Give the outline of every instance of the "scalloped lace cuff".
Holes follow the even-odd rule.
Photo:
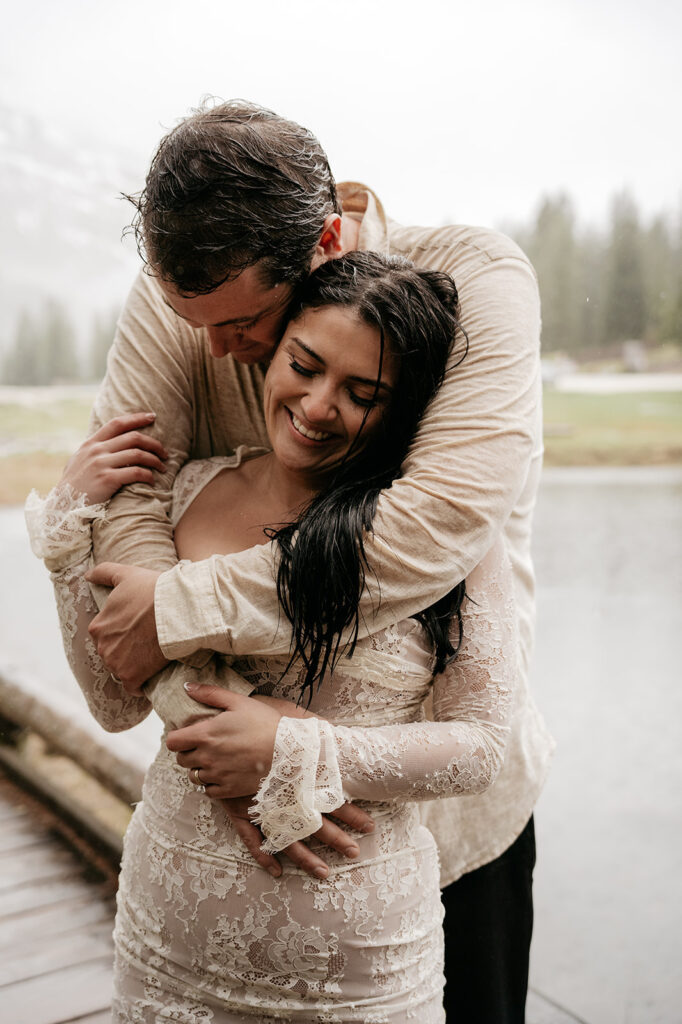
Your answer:
[[[298,840],[307,838],[322,826],[322,815],[338,808],[345,801],[337,756],[333,727],[327,722],[316,718],[303,719],[282,717],[278,725],[271,770],[261,784],[250,812],[254,821],[260,826],[266,838],[262,848],[266,853],[276,853]]]
[[[75,493],[70,484],[55,487],[43,500],[34,489],[26,500],[24,512],[32,550],[37,557],[43,559],[48,569],[53,572],[60,571],[78,563],[89,553],[91,546],[91,521],[104,518],[106,511],[106,504],[88,504],[86,495]]]

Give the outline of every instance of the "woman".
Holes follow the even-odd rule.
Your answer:
[[[442,378],[456,324],[456,290],[447,275],[413,269],[403,261],[356,252],[321,266],[303,286],[266,378],[265,417],[273,452],[249,452],[187,464],[175,482],[173,515],[179,556],[192,559],[234,552],[273,539],[280,551],[278,586],[282,607],[294,626],[292,658],[246,658],[234,665],[252,684],[257,697],[241,698],[271,730],[255,778],[226,794],[207,765],[182,754],[186,772],[163,745],[145,780],[144,798],[127,833],[116,925],[117,973],[115,1020],[127,1023],[165,1019],[229,1024],[257,1020],[404,1022],[419,1015],[422,1022],[443,1022],[441,913],[436,849],[412,801],[481,790],[493,780],[502,760],[515,668],[511,576],[500,541],[468,580],[466,607],[461,586],[421,615],[357,642],[357,601],[364,582],[362,536],[371,527],[378,492],[393,482],[419,419]],[[83,577],[89,551],[88,516],[99,515],[74,490],[100,501],[127,480],[126,473],[151,473],[164,453],[158,443],[125,434],[130,420],[102,430],[72,465],[46,507],[49,530],[33,525],[55,581],[73,664],[97,717],[130,726],[146,713],[143,700],[122,696],[87,644],[88,596]],[[347,799],[370,802],[376,830],[355,840],[355,859],[326,851],[329,876],[316,880],[286,864],[280,878],[272,878],[251,861],[218,799],[208,800],[207,795],[255,796],[254,812],[272,851],[314,834],[322,817]],[[112,479],[103,489],[94,480],[92,446]],[[422,704],[432,692],[436,722],[423,722]],[[51,509],[65,502],[76,511],[50,524]]]

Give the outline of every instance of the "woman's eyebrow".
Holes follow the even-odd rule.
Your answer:
[[[295,336],[293,336],[289,339],[309,355],[312,358],[323,366],[327,365],[325,361],[321,356]],[[377,387],[377,381],[373,378],[365,378],[358,375],[350,375],[347,379],[367,386],[373,389]],[[393,393],[393,388],[382,380],[378,382],[378,388]]]
[[[314,359],[322,365],[325,366],[326,364],[325,360],[317,353],[307,345],[302,342],[298,337],[292,336],[290,340],[294,342],[297,346],[307,353],[310,357]]]

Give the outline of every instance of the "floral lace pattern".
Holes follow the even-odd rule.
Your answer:
[[[368,728],[338,724],[331,728],[328,722],[314,719],[282,719],[278,728],[272,765],[255,798],[256,817],[265,835],[267,852],[275,852],[320,828],[321,814],[346,800],[425,800],[465,793],[477,794],[492,784],[502,764],[513,706],[512,693],[517,669],[514,654],[514,609],[510,587],[511,571],[499,543],[467,583],[470,597],[466,603],[464,636],[458,658],[433,680],[434,722],[406,721],[398,708],[397,694],[403,694],[403,711],[418,718],[431,678],[421,643],[416,646],[422,657],[410,662],[410,646],[422,632],[415,622],[413,630],[401,624],[386,631],[385,650],[381,633],[359,644],[351,664],[337,669],[329,681],[329,693],[338,700],[337,677],[341,675],[359,682],[356,705],[363,707],[362,719],[369,717],[368,700],[383,705],[383,714],[378,708],[373,720],[379,723],[387,711],[401,722],[397,725],[379,724]],[[345,718],[353,705],[351,688],[344,691]],[[418,704],[407,696],[406,681],[411,675]],[[328,719],[335,708],[326,707],[324,714]]]
[[[143,797],[127,832],[118,899],[114,1020],[120,1024],[149,1024],[162,1020],[216,1024],[281,1021],[380,1024],[442,1024],[442,912],[437,851],[431,834],[420,824],[417,801],[452,793],[474,793],[491,783],[501,762],[513,701],[515,638],[510,569],[500,542],[469,579],[462,651],[454,664],[432,681],[432,659],[419,625],[411,619],[358,643],[353,658],[342,658],[314,696],[310,710],[321,718],[281,720],[274,759],[257,799],[258,812],[273,849],[317,830],[320,815],[348,798],[369,804],[376,830],[357,839],[361,854],[352,862],[309,838],[331,868],[326,880],[313,879],[285,860],[281,877],[274,880],[253,862],[221,804],[198,792],[163,743],[147,774]],[[59,543],[49,551],[67,652],[89,681],[82,684],[94,715],[109,727],[125,727],[146,714],[149,704],[142,698],[124,698],[88,645],[87,623],[96,610],[82,577],[89,558],[89,523],[75,501],[56,529],[69,553],[60,566]],[[233,666],[259,691],[295,700],[300,692],[300,669],[279,658],[245,658]],[[184,472],[183,503],[226,463],[211,459]],[[432,695],[435,722],[424,721],[423,704]]]
[[[40,499],[35,490],[30,493],[25,506],[25,516],[33,553],[45,561],[53,584],[64,648],[71,669],[82,690],[92,715],[106,731],[114,732],[129,729],[147,717],[152,708],[146,698],[129,696],[103,665],[87,627],[99,610],[84,575],[90,565],[92,520],[104,517],[106,506],[102,504],[88,505],[85,496],[76,494],[68,484],[53,489],[45,499]]]

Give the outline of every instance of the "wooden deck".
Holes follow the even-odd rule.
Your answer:
[[[84,850],[82,843],[75,835],[66,838],[55,816],[34,798],[29,796],[0,772],[0,1018],[4,1024],[104,1024],[111,1020],[112,948],[115,876],[105,863]]]

